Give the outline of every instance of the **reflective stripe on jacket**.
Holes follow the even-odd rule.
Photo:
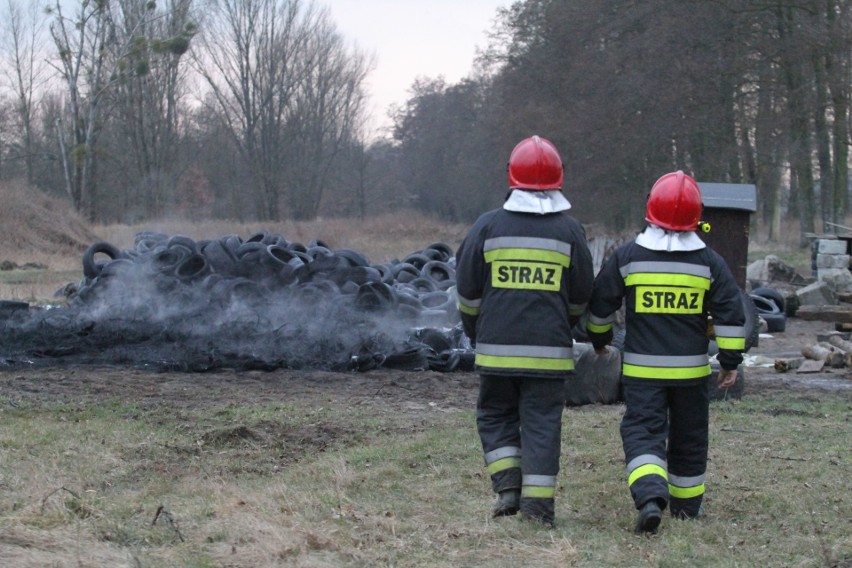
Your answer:
[[[476,348],[476,365],[481,372],[491,374],[565,377],[573,368],[571,322],[582,314],[590,297],[593,278],[592,262],[584,231],[578,222],[565,212],[541,215],[508,211],[501,208],[482,215],[471,228],[458,250],[456,258],[456,285],[457,301],[465,331]]]
[[[652,380],[671,384],[672,380],[690,384],[707,376],[711,373],[708,356],[707,315],[712,315],[719,350],[719,361],[726,368],[735,368],[742,360],[742,352],[745,347],[745,320],[739,289],[723,259],[709,247],[691,251],[670,252],[649,250],[633,242],[620,246],[605,263],[595,281],[595,288],[589,304],[590,314],[587,329],[591,338],[611,332],[614,315],[624,300],[626,311],[626,330],[623,359],[623,380]]]

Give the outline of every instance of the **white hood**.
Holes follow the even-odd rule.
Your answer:
[[[571,204],[560,190],[543,190],[530,191],[514,189],[503,205],[504,209],[509,211],[538,214],[549,214],[564,211],[571,208]]]
[[[698,250],[706,247],[706,245],[694,231],[668,231],[656,225],[649,224],[644,231],[636,237],[635,242],[642,247],[652,250],[672,252]]]

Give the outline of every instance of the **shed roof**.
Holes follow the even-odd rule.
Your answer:
[[[706,208],[736,209],[754,212],[757,210],[756,203],[756,186],[753,184],[742,184],[697,182],[701,190],[703,203]]]

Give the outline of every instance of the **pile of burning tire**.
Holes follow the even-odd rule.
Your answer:
[[[64,288],[68,306],[33,310],[1,321],[6,361],[64,360],[72,362],[133,363],[161,368],[200,371],[223,368],[371,370],[380,367],[449,371],[472,367],[472,350],[461,332],[454,294],[455,275],[453,249],[444,243],[436,243],[392,262],[373,265],[366,256],[352,249],[334,249],[320,240],[302,244],[273,233],[259,233],[244,239],[237,235],[197,241],[185,236],[146,232],[136,235],[133,248],[121,250],[105,241],[92,244],[83,256],[83,279]]]

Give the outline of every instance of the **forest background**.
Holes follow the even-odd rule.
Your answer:
[[[25,179],[30,190],[68,198],[68,206],[94,224],[135,223],[166,219],[225,219],[243,222],[375,217],[397,211],[420,212],[451,222],[467,223],[505,197],[505,162],[514,143],[534,133],[550,138],[561,151],[566,165],[565,190],[582,221],[616,232],[632,228],[642,219],[647,190],[661,174],[680,167],[701,181],[756,184],[759,210],[752,219],[772,241],[794,226],[801,234],[842,231],[849,209],[850,95],[852,91],[852,7],[849,0],[583,0],[520,0],[497,12],[489,42],[468,77],[452,85],[439,78],[421,78],[412,85],[407,103],[392,109],[393,128],[379,137],[370,136],[365,118],[365,81],[373,63],[368,55],[344,41],[327,9],[318,2],[295,0],[99,0],[35,2],[2,0],[0,34],[0,180]]]

